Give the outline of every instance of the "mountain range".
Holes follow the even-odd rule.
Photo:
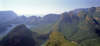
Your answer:
[[[99,42],[100,44],[100,19],[99,21],[100,15],[100,7],[91,7],[88,12],[87,12],[83,10],[78,13],[78,16],[74,16],[76,15],[72,13],[73,14],[66,13],[62,13],[61,16],[60,20],[51,28],[53,29],[51,30],[56,31],[54,30],[62,32],[68,40],[76,42],[81,45],[84,46],[100,46]]]
[[[91,8],[79,8],[69,11],[70,12],[75,12],[73,13],[78,14],[78,12],[82,11],[83,10],[87,12],[89,12],[87,11]],[[68,13],[69,12],[64,12],[64,13]]]
[[[24,16],[18,17],[9,21],[5,23],[1,24],[2,25],[1,28],[4,24],[4,26],[8,26],[6,25],[7,23],[9,27],[11,23],[12,24],[19,24],[17,23],[22,24],[15,27],[15,28],[11,30],[8,34],[0,38],[0,45],[3,46],[7,45],[10,46],[40,46],[38,45],[45,46],[100,46],[100,7],[92,7],[88,9],[87,7],[86,10],[81,10],[76,14],[77,13],[70,11],[72,12],[65,12],[59,15],[57,14],[49,14],[43,17],[44,18],[33,16],[32,16],[28,18],[27,18]],[[38,26],[30,29],[27,29],[25,25],[24,24],[36,25]],[[45,44],[41,44],[44,42],[46,42]]]

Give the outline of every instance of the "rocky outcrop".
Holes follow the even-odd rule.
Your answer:
[[[79,12],[78,15],[79,17],[84,18],[86,17],[87,13],[87,12],[83,10]]]
[[[95,12],[100,12],[100,7],[97,7]]]
[[[62,13],[61,16],[60,21],[65,22],[71,22],[72,21],[70,17],[67,13]]]
[[[100,20],[100,18],[98,17],[94,17],[95,20]]]
[[[91,16],[87,15],[86,18],[88,20],[93,20],[93,18]]]
[[[75,13],[73,12],[69,12],[68,15],[69,15],[71,19],[78,19]]]
[[[87,11],[91,12],[95,12],[96,8],[97,7],[92,7]]]

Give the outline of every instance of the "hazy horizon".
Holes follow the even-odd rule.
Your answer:
[[[39,16],[43,15],[41,16],[52,13],[55,14],[60,14],[66,11],[68,11],[79,8],[86,8],[95,7],[99,7],[100,6],[99,3],[100,5],[100,0],[0,0],[0,4],[1,8],[0,6],[0,11],[4,11],[11,10],[18,14],[19,15],[28,15],[26,14],[33,15],[37,15],[35,16],[41,15]]]

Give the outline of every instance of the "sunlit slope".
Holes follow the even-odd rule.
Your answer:
[[[100,41],[99,43],[100,38],[99,40],[100,34],[100,7],[97,7],[94,12],[94,10],[90,10],[89,8],[89,12],[84,11],[80,11],[78,14],[78,16],[77,16],[72,13],[62,13],[61,16],[60,20],[54,25],[52,26],[52,30],[56,30],[62,32],[65,36],[67,38],[69,39],[67,40],[74,41],[80,44],[81,42],[81,45],[86,46],[92,46],[92,44],[93,44],[95,45],[93,46],[99,45]],[[94,40],[95,42],[93,42]],[[95,44],[93,43],[95,43],[97,44]],[[86,42],[88,43],[85,43]]]
[[[79,46],[75,44],[70,42],[70,41],[67,40],[63,34],[57,31],[53,31],[49,36],[49,39],[47,43],[46,42],[46,46]]]

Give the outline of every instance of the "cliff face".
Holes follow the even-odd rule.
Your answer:
[[[100,7],[97,7],[95,12],[100,12]]]
[[[65,13],[61,14],[61,16],[60,21],[67,22],[71,22],[70,16],[66,13]]]
[[[62,13],[61,16],[60,21],[65,22],[72,22],[74,20],[78,20],[77,15],[76,17],[75,13],[71,12],[67,13]]]
[[[79,12],[78,15],[79,17],[84,18],[86,17],[87,13],[87,12],[83,10]]]
[[[100,13],[99,12],[95,12],[95,8],[91,8],[91,10],[87,12],[82,10],[82,12],[81,10],[78,14],[78,16],[75,16],[80,20],[78,21],[74,20],[76,19],[71,19],[74,17],[71,17],[75,15],[72,13],[62,13],[61,15],[61,19],[52,27],[54,32],[55,30],[59,31],[64,34],[67,39],[72,41],[73,43],[78,42],[79,43],[83,43],[80,45],[89,46],[96,46],[100,45],[100,43],[99,45],[100,41],[98,41],[98,38],[100,40],[99,37],[100,39],[100,19],[99,21],[100,17]],[[96,41],[96,45],[95,43],[94,45],[95,42],[92,41]]]
[[[87,15],[86,18],[88,20],[93,20],[93,18],[89,15]]]
[[[78,21],[78,19],[75,13],[73,12],[69,12],[68,14],[72,20],[75,19],[77,19]]]
[[[17,26],[9,32],[0,42],[0,46],[34,46],[35,44],[35,42],[32,36],[32,31],[31,31],[28,29],[27,29],[25,25],[22,24]]]
[[[91,12],[95,12],[96,8],[97,7],[92,7],[87,11]]]

